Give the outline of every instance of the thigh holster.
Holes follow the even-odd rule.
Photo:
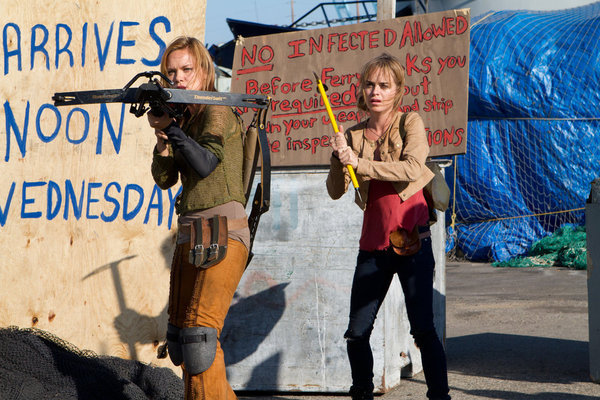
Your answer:
[[[226,256],[228,237],[227,217],[218,215],[211,218],[205,218],[201,217],[194,220],[190,227],[190,244],[189,263],[201,268],[208,268],[220,262]]]

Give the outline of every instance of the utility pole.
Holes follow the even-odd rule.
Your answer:
[[[391,19],[395,18],[395,12],[396,0],[377,0],[377,20],[384,20]]]
[[[292,0],[290,0],[291,14],[291,24],[294,23],[295,19],[294,18],[294,1]]]

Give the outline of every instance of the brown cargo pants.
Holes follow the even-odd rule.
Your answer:
[[[215,328],[220,336],[229,307],[238,284],[245,269],[248,252],[246,247],[239,241],[229,239],[226,257],[219,263],[207,269],[198,268],[188,262],[190,243],[177,244],[171,270],[169,304],[169,322],[179,328],[197,327],[201,326]],[[237,398],[227,380],[223,352],[218,341],[214,363],[205,371],[196,375],[186,374],[185,365],[182,365],[185,387],[185,400],[231,400]]]

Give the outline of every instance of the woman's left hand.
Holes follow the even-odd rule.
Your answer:
[[[338,156],[340,160],[340,162],[344,165],[350,165],[355,169],[357,168],[358,164],[358,158],[356,154],[354,152],[351,147],[347,146],[346,147],[338,151]]]

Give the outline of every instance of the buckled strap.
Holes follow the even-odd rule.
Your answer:
[[[190,229],[190,263],[197,265],[201,265],[205,263],[209,255],[210,239],[207,235],[207,230],[209,229],[209,225],[206,219],[202,218],[198,218],[192,222]]]
[[[204,251],[204,247],[203,228],[203,222],[201,219],[196,221],[192,225],[192,231],[195,237],[195,240],[191,240],[192,245],[196,248],[200,246],[201,246],[202,251]]]
[[[210,228],[211,232],[211,238],[210,245],[208,251],[207,260],[212,261],[216,258],[219,251],[219,228],[220,230],[219,216],[213,216],[209,221]]]
[[[205,334],[201,334],[197,335],[182,335],[179,340],[182,345],[184,344],[195,343],[207,342],[208,340],[207,335]]]
[[[221,261],[226,255],[228,240],[228,219],[224,216],[216,215],[209,218],[200,217],[192,221],[189,234],[191,242],[190,244],[189,263],[193,264],[198,267],[207,268]]]
[[[207,335],[205,334],[193,335],[186,335],[182,336],[174,333],[168,332],[167,335],[167,340],[180,343],[181,344],[207,342]]]

